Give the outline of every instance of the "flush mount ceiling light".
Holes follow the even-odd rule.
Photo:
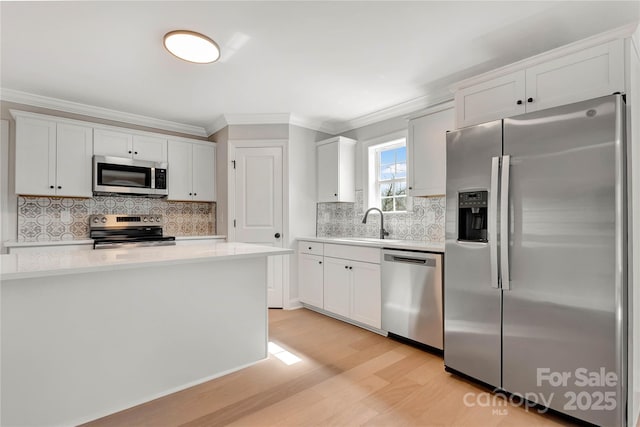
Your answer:
[[[213,40],[208,37],[196,32],[185,30],[178,30],[167,33],[164,37],[164,46],[173,55],[183,60],[194,63],[211,63],[216,61],[220,56],[220,50],[218,46]]]

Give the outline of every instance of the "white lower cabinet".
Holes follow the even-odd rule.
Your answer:
[[[381,292],[380,249],[345,245],[325,244],[314,242],[300,241],[298,245],[298,263],[300,299],[303,303],[367,326],[377,329],[381,329]]]
[[[301,253],[303,254],[299,254],[298,264],[299,271],[303,273],[299,275],[300,279],[299,284],[300,300],[305,303],[320,308],[324,307],[323,270],[323,256]]]

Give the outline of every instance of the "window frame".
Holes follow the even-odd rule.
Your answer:
[[[363,177],[363,183],[365,200],[364,201],[364,208],[376,207],[382,209],[379,180],[379,152],[390,147],[404,145],[407,149],[407,158],[406,160],[408,164],[407,130],[403,130],[392,133],[367,141],[363,145],[364,170]],[[402,211],[386,211],[385,213],[403,214],[408,212],[404,210]],[[402,181],[408,186],[408,175]]]

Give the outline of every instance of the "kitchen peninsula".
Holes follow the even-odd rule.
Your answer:
[[[2,425],[74,425],[106,415],[225,374],[257,362],[267,356],[267,256],[291,254],[292,250],[237,243],[216,243],[199,245],[89,251],[41,251],[0,256],[2,359]]]

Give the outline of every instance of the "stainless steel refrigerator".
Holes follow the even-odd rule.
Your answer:
[[[444,298],[445,334],[444,357],[447,370],[466,375],[492,386],[582,420],[601,425],[619,426],[626,424],[626,286],[627,282],[625,107],[622,95],[604,97],[461,129],[447,134],[447,175]]]

